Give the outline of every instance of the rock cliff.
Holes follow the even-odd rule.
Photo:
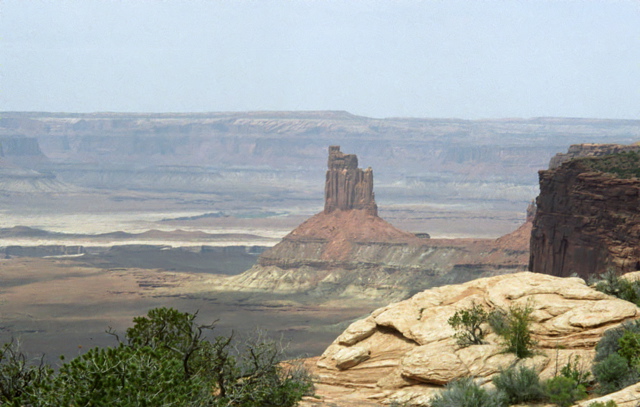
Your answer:
[[[533,224],[529,270],[559,276],[577,275],[585,278],[603,272],[611,266],[621,273],[640,269],[640,191],[640,181],[637,177],[640,170],[640,157],[635,151],[637,146],[588,146],[572,146],[569,155],[574,158],[548,170],[539,172],[540,184],[540,194],[537,199],[537,212]],[[552,168],[558,162],[563,160],[552,160]]]
[[[396,402],[411,405],[428,405],[428,400],[448,382],[471,375],[485,384],[502,368],[523,363],[536,369],[544,380],[552,376],[573,357],[579,356],[581,361],[588,364],[594,358],[594,348],[605,330],[640,316],[640,310],[633,304],[604,294],[589,287],[580,278],[561,278],[535,273],[525,272],[479,279],[459,285],[444,286],[424,291],[406,300],[376,310],[367,317],[352,324],[332,343],[318,360],[312,372],[318,377],[317,392],[323,398],[317,406],[332,402],[338,405],[357,405],[354,400],[384,403]],[[487,335],[485,344],[459,348],[453,337],[455,332],[447,321],[457,310],[467,308],[474,304],[481,305],[488,310],[505,309],[512,305],[529,306],[533,308],[532,332],[537,344],[536,356],[518,361],[514,355],[502,352],[499,337],[492,333]]]

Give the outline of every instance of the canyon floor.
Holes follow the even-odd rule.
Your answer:
[[[116,340],[105,332],[110,326],[122,335],[134,316],[145,314],[148,309],[160,306],[173,307],[188,312],[198,312],[198,320],[204,324],[218,319],[217,327],[213,334],[228,334],[233,331],[241,335],[249,335],[256,329],[268,330],[274,338],[289,344],[287,355],[318,355],[345,328],[348,322],[371,311],[373,304],[351,304],[347,307],[336,304],[306,305],[283,298],[273,299],[242,294],[225,293],[214,296],[204,294],[198,286],[201,281],[198,274],[131,268],[108,269],[85,266],[76,261],[57,259],[14,258],[0,261],[3,283],[0,293],[0,339],[4,342],[13,337],[21,342],[24,348],[33,356],[45,352],[47,360],[53,361],[60,355],[73,356],[89,347],[114,345]]]

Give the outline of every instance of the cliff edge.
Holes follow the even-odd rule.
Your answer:
[[[540,193],[537,199],[537,209],[531,236],[529,270],[561,277],[576,275],[584,278],[601,273],[612,267],[619,272],[640,270],[640,156],[638,146],[598,145],[580,145],[571,147],[568,154],[572,159],[552,159],[550,170],[539,171]]]

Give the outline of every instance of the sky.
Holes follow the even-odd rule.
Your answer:
[[[126,0],[0,0],[0,111],[108,112],[193,112],[291,110],[341,110],[368,117],[417,117],[470,119],[543,116],[640,119],[640,0],[464,0],[259,0],[165,1]]]

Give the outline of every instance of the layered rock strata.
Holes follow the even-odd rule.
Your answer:
[[[313,372],[318,378],[318,394],[339,405],[348,405],[345,400],[367,400],[388,403],[395,402],[411,405],[429,405],[427,401],[447,383],[460,378],[472,376],[482,383],[488,383],[500,370],[516,364],[524,364],[537,370],[543,379],[551,377],[572,358],[578,357],[587,366],[593,359],[595,346],[607,329],[640,316],[640,310],[633,304],[604,294],[589,287],[580,278],[561,278],[535,273],[525,272],[479,279],[459,285],[445,286],[424,291],[406,300],[376,310],[369,316],[352,324],[332,343],[318,360]],[[484,344],[460,348],[455,342],[453,328],[446,322],[458,310],[468,308],[475,304],[483,306],[486,310],[507,309],[512,306],[532,307],[532,333],[537,343],[534,357],[518,360],[513,354],[503,353],[500,337],[490,332],[486,337]]]
[[[591,156],[573,159],[555,168],[539,172],[540,184],[540,194],[537,199],[537,209],[531,236],[529,270],[559,276],[577,275],[584,278],[604,272],[611,267],[622,273],[640,269],[640,180],[633,174],[640,169],[640,157],[635,153],[624,152],[611,155]],[[599,149],[591,145],[588,150],[589,154],[595,151],[624,151],[626,146],[614,147],[607,145]],[[580,150],[572,147],[574,154]]]
[[[425,239],[396,228],[378,216],[373,191],[373,176],[370,169],[362,170],[357,168],[357,156],[343,154],[337,146],[331,146],[329,152],[328,168],[325,189],[325,210],[309,219],[283,238],[281,242],[261,255],[256,266],[240,275],[221,280],[211,280],[216,290],[268,292],[291,294],[304,292],[314,297],[328,298],[332,296],[361,298],[387,301],[398,300],[427,287],[466,281],[478,277],[525,270],[527,264],[530,221],[515,233],[496,240],[484,239]]]

